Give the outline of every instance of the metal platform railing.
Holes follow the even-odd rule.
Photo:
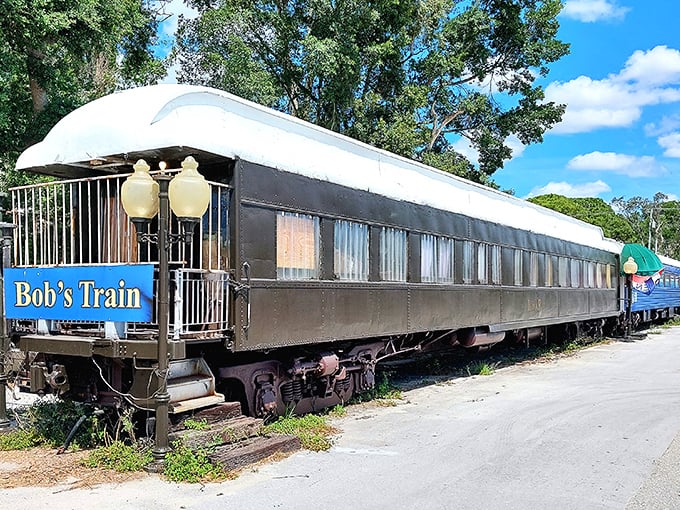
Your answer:
[[[134,226],[124,212],[120,198],[121,187],[128,174],[83,179],[63,180],[11,188],[12,220],[16,226],[13,242],[13,264],[17,267],[149,262],[158,261],[154,245],[137,245]],[[209,207],[194,235],[193,246],[177,245],[171,249],[170,262],[194,269],[227,270],[229,252],[228,213],[231,190],[229,186],[209,181],[211,196]],[[169,227],[171,233],[180,233],[179,222],[172,216]],[[153,222],[149,230],[154,232],[157,227]]]
[[[121,186],[128,174],[83,179],[63,180],[11,188],[12,218],[15,225],[13,244],[13,267],[39,267],[158,263],[157,245],[137,243],[135,227],[124,212],[120,199]],[[232,188],[223,184],[209,181],[211,196],[209,207],[196,230],[191,244],[176,243],[170,247],[171,286],[170,333],[174,338],[202,338],[226,335],[229,325],[228,278],[229,260],[228,213]],[[51,321],[49,329],[77,334],[104,335],[105,323],[86,323],[79,321]],[[151,323],[127,323],[125,330],[128,335],[148,335],[157,329],[157,308],[154,302]],[[39,330],[38,321],[20,321],[20,328]],[[179,223],[173,215],[168,226],[171,233],[180,233]],[[155,219],[149,227],[149,232],[155,232],[158,226]],[[158,272],[154,277],[154,297],[157,293]]]

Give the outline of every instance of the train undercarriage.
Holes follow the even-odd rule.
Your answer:
[[[453,331],[442,331],[317,346],[283,349],[266,353],[229,354],[219,343],[188,347],[185,359],[171,361],[166,379],[170,402],[170,414],[176,416],[226,401],[239,401],[244,413],[259,417],[269,417],[290,412],[305,414],[348,402],[353,396],[373,389],[376,384],[376,370],[384,360],[409,357],[451,349],[459,349],[468,355],[481,353],[499,344],[532,346],[575,339],[580,336],[602,337],[622,332],[622,317],[614,317],[539,327],[493,332],[485,328],[470,328]],[[36,393],[53,393],[63,398],[110,407],[133,407],[140,410],[153,411],[161,374],[157,374],[157,366],[153,360],[38,354],[31,351],[26,359],[16,354],[12,362],[13,372],[19,386]]]

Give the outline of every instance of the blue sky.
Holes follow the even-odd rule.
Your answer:
[[[546,134],[543,144],[517,148],[512,159],[493,178],[504,188],[513,188],[517,196],[524,197],[551,192],[569,196],[599,197],[609,202],[613,197],[651,196],[660,191],[677,200],[679,194],[678,181],[680,176],[680,2],[676,0],[567,0],[560,16],[559,38],[571,45],[570,54],[551,66],[551,72],[542,82],[548,99],[568,105],[563,122]]]
[[[599,197],[608,202],[615,197],[652,196],[659,191],[677,200],[680,192],[677,182],[680,177],[680,0],[565,0],[560,22],[559,38],[571,45],[569,54],[551,66],[549,75],[538,82],[545,88],[547,99],[568,105],[563,121],[544,136],[544,143],[524,147],[516,140],[510,140],[514,157],[492,176],[502,189],[513,189],[519,198],[551,193],[575,197]],[[179,0],[173,0],[167,11],[191,16],[192,12]],[[168,35],[175,31],[176,14],[166,22],[164,29]],[[475,154],[461,142],[456,148],[474,160]]]

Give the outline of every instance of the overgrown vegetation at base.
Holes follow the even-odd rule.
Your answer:
[[[0,451],[23,450],[44,444],[44,440],[32,429],[17,429],[0,435]]]
[[[150,442],[135,438],[131,414],[123,412],[105,415],[95,412],[93,407],[68,401],[40,401],[31,407],[10,411],[17,424],[17,429],[0,435],[0,450],[22,450],[43,445],[53,447],[62,446],[76,422],[84,418],[71,443],[73,448],[93,448],[82,462],[85,467],[108,469],[123,472],[139,471],[152,462]],[[402,365],[401,371],[412,375],[421,371],[447,379],[477,375],[490,375],[499,367],[527,361],[537,361],[574,353],[581,349],[610,341],[606,338],[598,339],[583,336],[564,343],[527,348],[519,346],[496,353],[492,350],[482,358],[470,360],[470,353],[456,351],[438,354]],[[339,405],[322,414],[295,416],[290,413],[263,427],[262,434],[286,434],[298,436],[303,448],[314,451],[328,450],[333,444],[332,438],[338,431],[328,423],[329,417],[343,417],[347,411],[347,406]],[[171,481],[192,483],[233,479],[237,474],[224,470],[210,461],[210,448],[194,450],[176,441],[167,456],[163,476]],[[378,381],[374,389],[356,396],[350,403],[372,402],[376,405],[394,405],[403,398],[401,389],[408,386],[395,369],[387,369],[378,373]],[[185,429],[204,430],[210,427],[206,421],[189,418],[183,422]],[[660,327],[680,326],[680,319],[674,319]],[[427,383],[437,382],[428,379]]]
[[[121,472],[132,472],[141,470],[152,461],[151,449],[138,446],[125,444],[121,441],[115,441],[111,444],[94,449],[82,463],[87,467],[96,467],[109,469]]]
[[[295,435],[299,438],[303,448],[315,451],[320,451],[327,450],[333,445],[330,436],[338,431],[328,424],[325,416],[320,415],[308,414],[309,415],[299,416],[289,415],[280,417],[275,421],[265,426],[263,432],[266,434],[275,433]]]
[[[388,371],[382,371],[380,377],[381,377],[380,381],[375,384],[374,388],[356,395],[350,400],[350,404],[353,404],[372,401],[376,402],[380,405],[394,405],[396,400],[401,400],[403,397],[400,389],[389,380],[393,373]]]
[[[229,474],[220,467],[211,463],[210,459],[208,458],[209,452],[203,449],[193,450],[179,442],[175,442],[171,451],[166,455],[163,475],[171,481],[180,482],[187,482],[191,483],[213,481],[228,478]]]
[[[467,365],[466,369],[468,376],[477,375],[489,375],[493,374],[494,370],[499,363],[489,363],[481,361],[477,361]]]
[[[98,417],[94,415],[92,406],[69,401],[49,401],[41,400],[31,406],[9,412],[16,422],[17,428],[13,431],[0,436],[0,449],[6,450],[15,449],[23,449],[44,444],[53,447],[57,447],[63,445],[74,426],[81,418],[82,421],[71,439],[71,444],[76,448],[90,448],[104,444],[105,429]]]
[[[210,426],[206,420],[198,420],[191,418],[187,418],[189,419],[184,420],[183,424],[186,429],[193,430],[206,430],[210,428]]]
[[[663,324],[660,327],[665,329],[668,328],[676,326],[680,326],[680,316],[676,316]]]

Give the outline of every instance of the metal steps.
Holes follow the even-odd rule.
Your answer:
[[[215,378],[207,364],[203,358],[191,358],[182,360],[170,361],[168,371],[167,389],[170,396],[170,411],[174,414],[182,413],[215,405],[225,401],[224,395],[215,392]]]

